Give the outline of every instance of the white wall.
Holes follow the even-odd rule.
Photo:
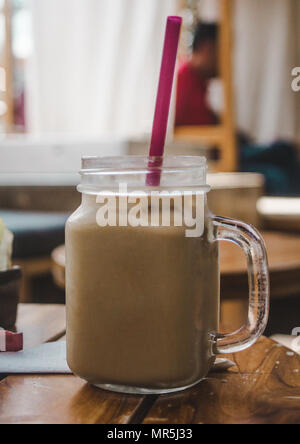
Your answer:
[[[260,142],[271,143],[275,138],[295,139],[297,134],[296,125],[296,101],[300,99],[292,90],[291,85],[292,80],[291,72],[295,62],[296,51],[295,44],[296,31],[293,0],[235,0],[235,86],[237,109],[237,120],[239,127],[256,138]]]

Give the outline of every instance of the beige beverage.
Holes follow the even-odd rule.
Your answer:
[[[208,240],[209,225],[201,238],[185,238],[185,227],[138,227],[99,227],[96,222],[97,205],[94,196],[84,198],[83,206],[72,216],[67,225],[67,247],[68,273],[67,277],[68,309],[68,362],[73,372],[91,383],[99,385],[116,385],[162,389],[188,386],[205,377],[213,360],[212,335],[218,331],[219,308],[219,284],[218,245]]]
[[[191,386],[205,378],[214,365],[216,355],[239,352],[253,345],[263,332],[267,322],[269,305],[269,286],[268,267],[264,243],[260,235],[253,227],[238,221],[215,216],[207,208],[207,194],[210,189],[206,182],[206,159],[199,157],[164,157],[162,166],[152,169],[160,178],[160,187],[146,185],[149,172],[149,158],[140,156],[124,156],[115,158],[83,158],[82,182],[78,189],[82,194],[82,205],[68,220],[66,232],[67,332],[67,357],[69,366],[74,373],[97,387],[114,391],[139,394],[151,393],[156,394],[175,392]],[[219,335],[219,251],[218,244],[220,240],[234,242],[243,249],[247,257],[249,272],[249,320],[236,332],[225,335]],[[105,207],[101,204],[110,201],[107,222],[98,216]],[[157,191],[168,197],[158,205],[154,204],[153,197]],[[140,221],[130,218],[136,211],[140,200]],[[187,230],[194,218],[196,231]],[[120,204],[125,199],[128,204],[125,213]],[[167,218],[165,204],[169,198],[169,213]],[[128,225],[123,218],[128,209]],[[195,218],[188,214],[192,208]],[[148,216],[151,209],[151,224]]]

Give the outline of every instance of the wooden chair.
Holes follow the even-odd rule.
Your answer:
[[[20,292],[20,302],[24,303],[28,303],[32,302],[32,298],[33,290],[32,286],[34,278],[50,275],[52,267],[52,262],[50,256],[40,256],[42,257],[27,259],[15,259],[14,263],[22,268],[22,278]]]
[[[215,162],[214,167],[215,171],[231,172],[236,171],[238,159],[236,139],[235,116],[233,93],[233,84],[232,80],[233,76],[232,63],[232,0],[220,0],[221,21],[220,26],[220,60],[221,78],[224,88],[224,111],[221,124],[217,126],[190,126],[177,128],[175,131],[175,138],[179,140],[203,144],[212,147],[218,147],[220,155],[219,160]]]

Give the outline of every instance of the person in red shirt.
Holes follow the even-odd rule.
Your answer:
[[[218,24],[199,23],[196,27],[193,44],[193,50],[191,58],[181,66],[178,73],[176,112],[175,127],[185,126],[191,126],[214,125],[218,123],[218,118],[209,105],[207,99],[209,81],[218,76]]]

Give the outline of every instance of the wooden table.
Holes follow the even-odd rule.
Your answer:
[[[275,232],[261,232],[266,244],[268,254],[271,283],[271,294],[272,298],[284,298],[291,295],[300,294],[300,235],[294,235]],[[247,267],[245,258],[240,248],[227,242],[222,242],[220,251],[221,253],[222,295],[226,298],[240,298],[248,284],[247,277]]]
[[[279,230],[299,233],[300,227],[300,197],[275,197],[269,196],[260,198],[257,203],[257,207],[258,213],[264,227],[270,230]]]
[[[246,321],[248,312],[248,280],[246,259],[241,249],[234,245],[227,242],[223,242],[220,249],[221,263],[221,294],[222,298],[221,313],[221,318],[225,332],[230,332],[239,328]],[[281,299],[282,300],[292,296],[300,296],[300,236],[275,232],[263,232],[262,235],[265,241],[268,254],[270,275],[271,293],[271,300]]]
[[[208,378],[193,389],[171,396],[130,396],[105,392],[90,386],[73,375],[10,376],[1,378],[0,387],[0,424],[7,424],[201,424],[300,424],[300,356],[291,353],[285,348],[263,337],[256,345],[249,350],[230,357],[237,365],[224,374],[210,374]],[[20,306],[18,327],[24,331],[26,347],[63,338],[65,333],[65,310],[63,306],[29,306]]]

